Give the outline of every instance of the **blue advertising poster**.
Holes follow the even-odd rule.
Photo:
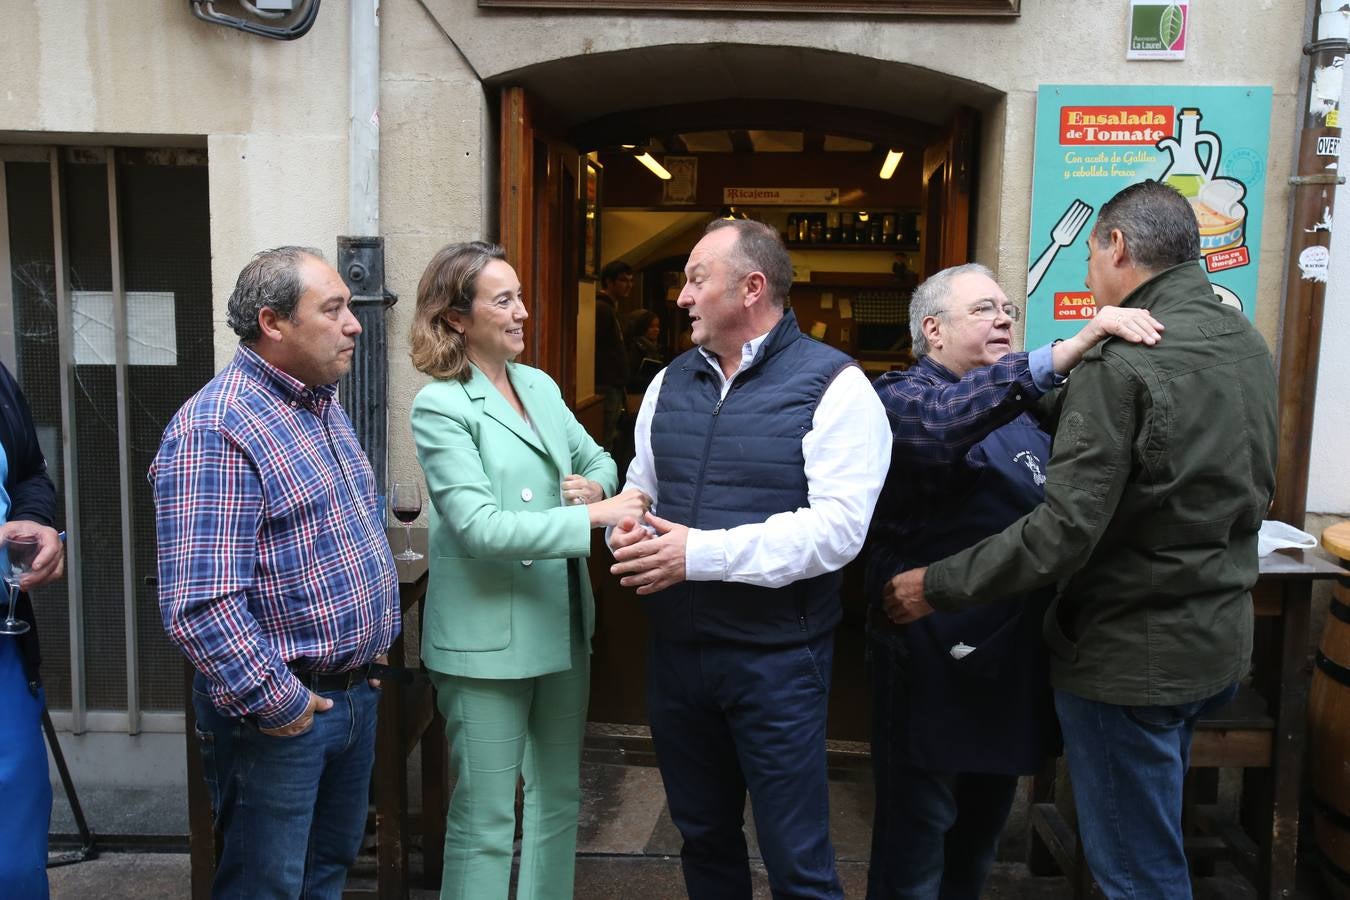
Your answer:
[[[1077,333],[1084,319],[1096,314],[1092,296],[1085,287],[1088,236],[1098,209],[1119,190],[1137,181],[1161,179],[1177,188],[1193,205],[1199,222],[1204,266],[1220,300],[1242,309],[1250,320],[1254,318],[1272,97],[1271,87],[1064,85],[1044,85],[1039,90],[1036,121],[1031,227],[1028,263],[1026,347],[1033,347]]]

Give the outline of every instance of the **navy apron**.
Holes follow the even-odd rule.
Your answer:
[[[1049,590],[995,602],[956,612],[937,612],[904,627],[885,626],[875,636],[892,644],[900,671],[899,709],[893,710],[892,752],[895,759],[929,771],[1025,774],[1036,772],[1044,758],[1059,752],[1059,735],[1048,678],[1048,660],[1041,636],[1042,619],[1053,591]],[[966,454],[965,465],[975,474],[963,493],[952,496],[942,515],[894,549],[905,561],[889,574],[931,564],[1007,527],[1042,502],[1051,438],[1025,413],[990,434]],[[951,652],[959,645],[975,648],[958,659]],[[879,587],[869,594],[879,603]]]

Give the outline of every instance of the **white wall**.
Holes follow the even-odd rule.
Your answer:
[[[1324,513],[1342,516],[1350,515],[1350,419],[1350,321],[1350,227],[1343,226],[1332,229],[1330,266],[1325,302],[1312,440],[1307,508],[1310,513]],[[1342,185],[1336,191],[1336,221],[1350,222],[1350,186]],[[1349,140],[1342,143],[1339,172],[1350,177],[1350,144]],[[1350,79],[1345,80],[1340,111],[1350,111]]]

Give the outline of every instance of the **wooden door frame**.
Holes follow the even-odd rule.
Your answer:
[[[500,150],[499,239],[521,282],[530,314],[526,324],[526,348],[519,361],[546,371],[558,384],[568,405],[575,405],[576,395],[577,243],[578,227],[576,193],[578,152],[559,137],[561,133],[522,87],[505,87],[501,91]]]
[[[926,148],[924,158],[925,262],[924,276],[928,277],[942,269],[969,262],[973,243],[971,207],[974,183],[974,160],[977,135],[978,113],[969,107],[960,107],[955,112],[943,137]],[[942,227],[933,229],[931,219],[933,211],[940,215]],[[936,267],[929,267],[935,259]]]

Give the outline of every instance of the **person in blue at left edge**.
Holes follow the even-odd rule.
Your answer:
[[[373,471],[336,396],[336,382],[349,368],[361,326],[350,309],[350,293],[335,270],[312,248],[284,247],[258,253],[242,270],[228,302],[228,323],[241,340],[231,361],[180,409],[168,425],[150,472],[156,507],[160,611],[167,634],[196,668],[192,699],[203,768],[224,842],[213,883],[213,898],[339,898],[365,829],[382,663],[400,625],[397,578]]]
[[[56,497],[27,403],[10,372],[0,364],[0,475],[4,484],[0,494],[0,537],[7,539],[14,534],[32,534],[39,538],[39,552],[31,572],[22,579],[16,617],[30,624],[28,632],[17,636],[0,635],[0,894],[11,900],[37,900],[48,897],[46,869],[48,830],[52,797],[40,719],[45,702],[39,675],[38,632],[28,591],[62,576],[64,569],[64,546],[55,527]]]
[[[885,373],[873,384],[887,412],[893,438],[891,466],[869,532],[864,590],[869,599],[868,652],[873,694],[872,756],[876,797],[867,900],[977,900],[994,861],[998,839],[1012,803],[1019,774],[1032,773],[1057,748],[1058,732],[1039,627],[1049,597],[1017,595],[972,610],[938,614],[904,626],[893,626],[881,609],[882,588],[895,574],[928,563],[997,532],[1042,502],[1051,440],[1036,416],[1038,403],[1094,345],[1109,336],[1153,345],[1163,327],[1145,311],[1106,307],[1072,338],[1028,352],[1011,351],[1012,327],[1019,314],[982,264],[966,264],[937,272],[915,290],[909,311],[916,364],[906,371]]]

